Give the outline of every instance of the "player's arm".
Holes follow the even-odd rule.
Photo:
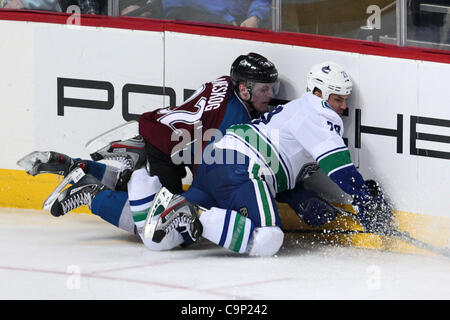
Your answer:
[[[322,171],[330,177],[343,191],[357,199],[363,199],[370,196],[365,187],[364,179],[352,162],[349,150],[345,145],[333,148],[316,157],[315,159]]]
[[[323,172],[346,193],[352,196],[354,205],[358,212],[358,218],[367,231],[374,231],[378,228],[381,221],[376,217],[378,209],[383,205],[383,201],[382,197],[377,197],[373,195],[367,186],[362,176],[353,163],[349,151],[342,138],[341,131],[342,122],[336,121],[338,119],[328,119],[324,117],[305,120],[297,135],[301,140],[302,145],[311,153]]]
[[[335,157],[341,157],[340,162],[337,167],[330,165],[329,161],[335,161],[325,156],[318,160],[319,165],[323,171],[328,174],[331,180],[335,182],[343,191],[352,196],[353,200],[353,205],[358,214],[358,218],[366,230],[372,232],[380,232],[384,231],[388,228],[392,214],[389,206],[385,201],[382,193],[377,193],[378,187],[375,182],[371,180],[370,183],[375,185],[368,186],[369,181],[365,181],[352,162],[351,162],[349,150],[343,150],[341,154]],[[334,157],[332,154],[330,157]]]
[[[249,7],[247,14],[247,18],[254,16],[255,16],[261,21],[262,21],[268,18],[270,13],[270,5],[269,0],[253,0]]]

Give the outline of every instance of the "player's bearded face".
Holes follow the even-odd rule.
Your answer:
[[[347,107],[346,103],[347,103],[348,96],[335,94],[330,94],[330,95],[327,102],[329,103],[329,104],[333,109],[333,110],[341,116],[343,116],[343,113]]]
[[[251,101],[255,109],[259,112],[263,113],[268,111],[268,108],[270,100],[274,97],[274,86],[277,84],[271,83],[255,83],[252,92],[252,96]]]

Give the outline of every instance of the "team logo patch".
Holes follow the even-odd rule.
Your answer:
[[[326,73],[324,74],[329,74],[331,71],[330,66],[326,66],[322,68],[322,72]]]

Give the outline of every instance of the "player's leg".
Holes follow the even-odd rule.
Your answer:
[[[140,236],[146,246],[152,250],[165,250],[170,249],[184,243],[184,239],[180,233],[175,231],[167,235],[163,242],[157,243],[142,237],[142,226],[145,222],[147,215],[155,194],[162,188],[161,180],[169,186],[178,186],[180,191],[182,186],[181,182],[186,173],[183,166],[175,166],[169,159],[161,158],[161,153],[153,150],[149,155],[149,163],[147,163],[147,168],[141,168],[133,171],[128,180],[126,189],[127,193],[115,192],[108,190],[101,192],[93,201],[91,208],[92,212],[100,216],[107,221],[125,230],[136,233]],[[131,140],[128,140],[121,143],[126,143]]]
[[[202,185],[203,181],[202,178],[203,166],[199,166],[195,177],[192,184],[187,191],[180,196],[172,193],[169,189],[165,187],[158,191],[157,199],[151,203],[147,203],[145,207],[145,213],[141,215],[141,219],[147,218],[145,222],[140,221],[138,229],[145,245],[152,250],[168,250],[180,245],[185,247],[195,243],[198,239],[197,233],[198,223],[189,227],[185,220],[187,216],[180,217],[182,211],[188,213],[182,206],[179,211],[171,216],[171,219],[176,219],[176,225],[172,222],[170,228],[164,230],[163,234],[158,237],[149,236],[148,228],[157,224],[161,214],[164,208],[172,207],[183,201],[185,197],[189,199],[200,206],[211,207],[217,204],[208,193],[203,190]],[[152,192],[148,191],[148,194],[141,196],[143,198],[154,194],[156,189],[160,189],[155,185]],[[164,204],[161,210],[153,206]],[[191,216],[192,221],[196,222],[195,216]],[[143,225],[146,231],[142,230]],[[164,180],[167,182],[168,177]],[[173,182],[171,185],[176,186]],[[153,207],[149,210],[150,205]]]
[[[241,215],[237,211],[218,208],[214,208],[203,210],[187,201],[184,197],[180,196],[170,203],[167,210],[162,212],[155,224],[155,233],[151,233],[149,239],[153,242],[164,241],[171,231],[185,228],[180,232],[184,232],[194,242],[198,240],[200,235],[212,242],[218,245],[238,253],[247,253],[252,256],[271,256],[277,253],[283,242],[284,234],[278,226],[264,227],[256,227],[254,222],[250,219]]]
[[[180,245],[185,246],[189,245],[195,242],[189,235],[188,231],[184,228],[179,226],[170,230],[168,230],[164,237],[158,241],[154,241],[150,238],[145,238],[143,235],[143,229],[146,223],[156,222],[160,216],[158,215],[148,217],[150,208],[152,207],[155,196],[161,189],[162,185],[158,176],[150,176],[145,169],[140,169],[135,171],[134,171],[128,184],[128,189],[129,201],[132,215],[135,225],[135,229],[138,234],[147,248],[158,251],[171,249]],[[173,194],[169,192],[171,196]]]
[[[116,190],[118,186],[118,183],[123,172],[120,168],[102,163],[89,160],[83,160],[86,164],[84,171],[88,174],[92,175],[102,183],[112,190]]]
[[[17,165],[25,169],[27,173],[33,176],[44,173],[49,173],[61,175],[65,177],[73,170],[77,167],[84,169],[87,163],[83,160],[77,160],[70,157],[64,154],[52,151],[33,151],[23,157],[17,161]]]
[[[173,163],[171,157],[158,149],[149,143],[145,143],[145,148],[148,160],[149,166],[149,172],[151,176],[158,176],[161,183],[164,187],[168,189],[171,193],[176,194],[180,194],[183,192],[182,179],[186,176],[186,172],[185,165],[181,164],[177,165]]]
[[[146,157],[145,146],[145,142],[142,137],[138,135],[138,136],[122,141],[114,141],[110,143],[106,146],[95,152],[90,154],[91,158],[95,161],[106,160],[111,160],[121,162],[123,171],[127,169],[132,170],[137,169],[141,167],[145,164]]]
[[[230,210],[218,209],[210,210],[202,213],[200,217],[203,227],[203,236],[216,243],[231,250],[242,253],[246,252],[250,255],[266,256],[275,254],[282,245],[284,235],[280,228],[281,220],[274,200],[270,193],[265,181],[262,180],[259,174],[259,166],[250,161],[249,165],[242,165],[222,166],[216,170],[211,171],[211,181],[222,181],[222,187],[217,188],[217,193],[215,197],[220,207]],[[223,191],[229,188],[228,192]]]
[[[255,171],[244,166],[219,166],[205,174],[204,180],[206,184],[202,187],[208,188],[207,181],[211,182],[209,192],[213,192],[220,206],[230,209],[212,208],[205,210],[200,209],[182,197],[177,197],[176,201],[172,202],[160,216],[160,222],[154,226],[155,232],[150,234],[163,238],[164,234],[159,230],[165,231],[178,227],[182,216],[189,218],[182,223],[192,222],[189,226],[194,234],[198,230],[194,224],[198,216],[203,228],[202,236],[207,239],[221,246],[236,252],[267,256],[275,254],[282,245],[284,235],[279,226],[281,222],[273,199],[269,193],[264,181],[259,177],[253,177],[248,174]],[[198,172],[195,179],[199,177],[204,172]],[[247,216],[242,215],[245,211]]]
[[[147,157],[145,147],[145,141],[139,134],[139,127],[137,121],[130,121],[111,129],[90,140],[86,145],[86,148],[90,154],[91,158],[95,161],[106,160],[112,160],[121,163],[121,173],[117,181],[116,190],[126,191],[127,185],[133,170],[141,168],[146,162]]]
[[[108,190],[104,190],[96,195],[92,200],[90,208],[93,213],[101,217],[106,221],[122,229],[131,233],[136,233],[143,239],[145,245],[152,250],[166,250],[177,246],[184,242],[180,234],[175,232],[166,238],[164,242],[159,244],[148,241],[142,238],[142,227],[147,217],[148,211],[156,194],[162,186],[158,176],[150,176],[145,168],[141,168],[133,171],[127,185],[128,192]]]
[[[105,160],[115,161],[120,164],[120,173],[117,179],[115,190],[127,191],[127,185],[133,171],[142,167],[146,163],[147,157],[145,149],[145,143],[142,137],[138,135],[132,138],[122,141],[114,141],[109,143],[100,149],[90,154],[92,159],[96,161]]]
[[[130,233],[134,233],[134,223],[132,219],[126,192],[114,191],[110,189],[93,176],[84,172],[81,168],[74,168],[65,178],[45,201],[43,207],[51,212],[52,216],[61,216],[75,209],[84,205],[88,206],[92,213],[96,214],[106,221]],[[72,186],[65,188],[71,184]]]
[[[61,216],[83,205],[88,205],[92,213],[99,216],[106,221],[113,225],[133,234],[138,233],[141,235],[142,224],[145,220],[154,196],[161,186],[158,177],[154,176],[149,176],[145,168],[134,171],[132,177],[129,182],[129,193],[121,191],[114,191],[110,189],[93,176],[89,174],[85,174],[81,168],[77,168],[69,174],[46,201],[44,206],[51,211],[53,216]],[[163,244],[144,243],[153,250],[162,250],[174,247],[184,242],[182,237],[179,233],[175,233],[167,238]],[[64,189],[67,185],[74,183],[71,187]]]
[[[132,216],[127,192],[121,191],[115,191],[107,189],[100,192],[93,198],[90,207],[92,213],[99,216],[104,220],[117,227],[130,233],[135,234],[136,232],[135,225]]]
[[[84,170],[85,173],[92,175],[102,183],[113,189],[116,187],[117,182],[120,178],[121,170],[117,167],[88,160],[76,159],[70,157],[62,153],[51,151],[35,151],[20,159],[17,164],[25,169],[27,173],[33,176],[44,173],[49,173],[61,175],[65,177],[76,168],[80,168]]]
[[[136,226],[137,230],[141,230],[146,219],[149,210],[156,194],[162,186],[157,176],[150,176],[144,167],[134,171],[128,183],[128,193],[130,208],[133,220]]]
[[[205,181],[203,178],[204,166],[200,165],[197,169],[197,173],[190,188],[181,195],[174,194],[164,187],[158,193],[152,204],[150,211],[146,205],[146,213],[141,217],[147,216],[142,233],[144,242],[151,250],[155,244],[160,244],[166,249],[170,249],[179,245],[186,246],[192,244],[198,240],[198,227],[201,226],[198,222],[196,213],[191,212],[194,207],[197,208],[188,202],[185,197],[203,206],[210,207],[216,205],[216,203],[207,192],[203,190]],[[163,218],[161,222],[159,221],[164,211],[168,208],[170,208],[168,216],[169,220]],[[181,242],[173,241],[177,232],[182,238]],[[171,247],[163,244],[172,243]],[[159,230],[154,237],[156,229]],[[189,224],[190,221],[196,224]],[[155,227],[160,223],[159,228]]]
[[[127,231],[133,230],[142,237],[142,225],[145,221],[154,196],[162,186],[161,181],[169,186],[179,186],[181,191],[181,182],[186,173],[183,166],[175,166],[168,157],[155,148],[144,148],[144,141],[138,137],[127,140],[108,144],[107,146],[96,152],[92,158],[113,160],[116,155],[118,158],[130,155],[136,155],[132,158],[130,170],[125,170],[121,175],[118,184],[127,183],[120,189],[127,190],[127,193],[122,193],[107,191],[104,192],[94,200],[93,213],[99,215],[109,222]],[[145,246],[153,250],[164,250],[177,246],[184,241],[179,234],[174,234],[166,238],[164,244],[157,244],[150,241],[144,241]],[[143,160],[148,157],[148,162],[146,168],[142,167]],[[130,173],[129,177],[123,178],[126,172]],[[137,170],[132,171],[135,167]]]

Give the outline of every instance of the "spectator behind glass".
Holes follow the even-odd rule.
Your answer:
[[[39,10],[56,11],[60,12],[61,8],[58,0],[3,0],[1,3],[1,7],[12,9],[20,9]]]
[[[265,26],[268,22],[271,1],[269,0],[180,0],[162,0],[162,5],[164,17],[168,19],[197,21],[211,23],[228,24],[237,26],[257,28]]]
[[[163,18],[162,13],[162,7],[161,0],[120,0],[120,14],[128,16],[136,16],[154,18]]]
[[[79,6],[81,14],[106,14],[102,8],[106,8],[105,1],[107,0],[3,0],[1,3],[1,7],[12,9],[18,9],[41,10],[63,12],[67,12],[67,8],[73,5]]]
[[[63,12],[67,12],[67,8],[73,5],[77,5],[80,9],[80,13],[83,14],[99,14],[106,15],[107,0],[59,0],[61,8]]]

